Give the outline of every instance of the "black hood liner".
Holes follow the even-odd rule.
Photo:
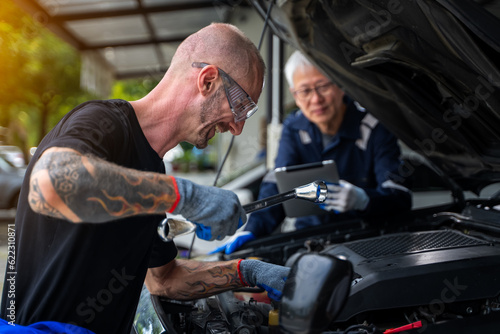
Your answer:
[[[463,189],[476,191],[486,184],[500,179],[500,20],[494,10],[500,7],[500,1],[440,0],[418,0],[414,1],[392,0],[367,1],[363,0],[338,0],[329,1],[300,0],[296,1],[276,1],[271,11],[270,25],[275,34],[305,54],[335,82],[372,113],[410,148],[428,158],[429,163],[448,176]],[[252,0],[252,4],[264,18],[271,1]]]

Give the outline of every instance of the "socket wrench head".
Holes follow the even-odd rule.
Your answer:
[[[297,199],[301,199],[310,201],[316,203],[322,203],[326,200],[328,191],[325,181],[317,180],[313,182],[296,188],[295,189],[295,195]]]
[[[157,228],[158,234],[162,240],[166,242],[173,240],[174,237],[183,235],[191,233],[196,230],[196,225],[190,221],[178,219],[168,218],[164,218],[160,223]],[[166,232],[168,227],[168,235]]]

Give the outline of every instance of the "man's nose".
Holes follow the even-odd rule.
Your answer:
[[[324,97],[317,89],[313,89],[311,93],[311,96],[310,101],[314,100],[315,101],[321,101],[325,98]]]

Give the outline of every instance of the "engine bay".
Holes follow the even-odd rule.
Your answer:
[[[496,220],[500,213],[491,206],[471,202],[459,213],[450,211],[431,214],[429,220],[414,217],[413,224],[398,225],[388,224],[382,230],[380,225],[354,221],[338,225],[336,229],[322,227],[310,235],[291,233],[272,236],[259,242],[253,242],[246,248],[232,255],[234,259],[247,253],[262,259],[292,267],[281,302],[272,302],[263,291],[257,288],[248,288],[224,293],[204,299],[188,302],[171,301],[157,296],[150,297],[165,333],[269,333],[280,332],[299,333],[391,333],[403,332],[428,333],[493,332],[500,316],[500,250]]]

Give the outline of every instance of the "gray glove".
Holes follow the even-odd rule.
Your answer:
[[[172,213],[181,215],[188,220],[198,225],[196,233],[201,238],[205,240],[222,240],[225,236],[234,234],[238,228],[242,226],[247,220],[246,214],[242,207],[236,194],[231,191],[215,187],[198,185],[188,180],[180,178],[172,178],[175,180],[179,194],[179,201]]]
[[[244,281],[250,286],[257,286],[263,288],[268,292],[268,296],[272,299],[278,301],[281,299],[284,286],[287,277],[290,271],[290,268],[272,264],[256,260],[241,260],[239,267],[239,271]]]
[[[364,190],[344,180],[340,180],[339,184],[327,183],[328,194],[326,200],[319,206],[326,211],[333,211],[337,213],[353,210],[365,210],[369,203],[369,198]]]

